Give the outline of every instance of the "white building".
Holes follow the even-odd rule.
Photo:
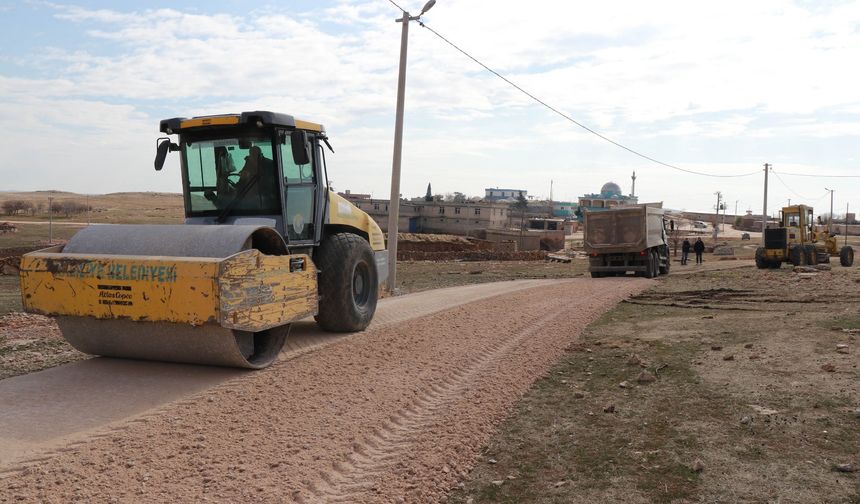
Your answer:
[[[527,190],[518,189],[485,188],[485,195],[484,199],[488,201],[507,200],[512,201],[517,200],[520,196],[527,198]]]

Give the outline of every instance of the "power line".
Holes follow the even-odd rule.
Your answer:
[[[392,0],[388,0],[388,1],[402,12],[405,13],[406,11],[396,3]]]
[[[724,178],[745,177],[760,174],[759,170],[749,173],[726,175],[705,173],[684,168],[661,161],[626,146],[602,134],[562,112],[519,86],[507,78],[491,68],[443,36],[420,20],[418,21],[420,26],[425,28],[458,51],[494,75],[530,98],[566,120],[574,124],[592,134],[630,153],[657,164],[676,170],[692,174],[711,177]],[[387,0],[395,5],[393,0]]]
[[[833,175],[811,174],[791,173],[783,172],[779,172],[783,175],[790,176],[810,177],[831,178],[860,178],[860,175]],[[778,173],[776,172],[772,170],[772,173]]]
[[[778,172],[771,170],[771,171],[785,188],[793,194],[798,198],[802,200],[811,201],[814,199],[812,198],[806,197],[798,193],[786,184],[784,180],[780,177]],[[821,196],[814,200],[815,204],[822,199],[822,198],[828,194],[826,192]]]

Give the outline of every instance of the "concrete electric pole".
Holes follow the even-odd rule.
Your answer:
[[[833,214],[834,189],[825,188],[825,190],[830,192],[830,213],[828,223],[828,234],[832,236]]]
[[[770,169],[771,165],[765,162],[764,167],[764,196],[763,201],[762,224],[762,246],[764,246],[764,237],[768,219],[767,214],[767,207],[768,185],[768,172]]]
[[[717,233],[719,230],[719,218],[720,204],[722,196],[721,192],[717,191],[715,194],[717,197],[715,219],[714,226],[715,232],[714,237],[716,240]]]
[[[409,21],[419,20],[422,15],[432,8],[437,0],[429,0],[424,6],[419,16],[412,16],[407,12],[403,10],[403,17],[395,21],[402,23],[401,44],[396,109],[395,131],[392,168],[391,191],[389,205],[388,232],[388,271],[387,288],[390,293],[394,293],[396,282],[397,245],[398,233],[399,210],[400,194],[400,177],[402,153],[403,118],[404,114],[408,32]]]

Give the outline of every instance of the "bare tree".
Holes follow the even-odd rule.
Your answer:
[[[17,215],[23,211],[27,211],[33,204],[29,202],[24,200],[8,200],[2,203],[2,207],[4,211],[7,215]]]

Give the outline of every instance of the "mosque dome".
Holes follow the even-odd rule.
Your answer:
[[[601,195],[605,197],[609,197],[620,196],[622,195],[622,191],[619,185],[613,182],[608,182],[602,186],[601,191]]]

